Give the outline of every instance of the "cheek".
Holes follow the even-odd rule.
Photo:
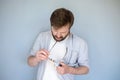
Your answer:
[[[64,34],[64,37],[68,36],[70,32],[66,32],[68,33]]]
[[[62,34],[62,37],[66,37],[67,35],[68,34],[64,34],[63,36]]]
[[[56,32],[52,32],[52,34],[54,37],[57,33]]]

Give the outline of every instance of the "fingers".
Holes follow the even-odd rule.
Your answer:
[[[60,74],[65,74],[69,73],[69,66],[62,62],[61,62],[59,66],[57,67],[56,68],[57,72]]]
[[[56,69],[59,74],[64,74],[64,71],[62,67],[58,66]]]
[[[36,57],[38,61],[45,60],[48,58],[49,54],[49,52],[47,50],[43,49],[39,50],[41,51],[37,51],[36,56]]]
[[[41,51],[38,51],[38,55],[48,56],[49,55],[47,51],[43,50],[39,50]]]
[[[60,74],[65,74],[66,73],[65,70],[66,69],[65,66],[66,66],[62,61],[57,68],[56,66],[57,73],[58,72]]]

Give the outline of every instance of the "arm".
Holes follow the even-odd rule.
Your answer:
[[[80,75],[87,74],[89,72],[89,68],[85,66],[81,66],[76,68],[72,67],[69,66],[63,63],[59,63],[63,66],[58,66],[57,68],[57,72],[60,74],[69,74]]]
[[[79,74],[80,75],[87,74],[89,71],[88,67],[84,66],[82,66],[77,68],[69,67],[69,73],[72,74],[78,75]]]

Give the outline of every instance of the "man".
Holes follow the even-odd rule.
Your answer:
[[[70,31],[70,30],[72,26],[74,21],[74,17],[71,11],[68,10],[64,8],[58,8],[60,9],[56,9],[52,14],[50,18],[51,26],[51,31],[41,32],[37,38],[31,51],[31,55],[28,58],[28,64],[31,66],[35,66],[39,65],[38,70],[37,80],[74,80],[73,77],[75,75],[80,75],[88,73],[89,69],[88,60],[88,54],[87,45],[85,41],[79,37],[75,35],[73,35]]]

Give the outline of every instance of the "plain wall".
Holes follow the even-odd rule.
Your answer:
[[[89,52],[90,66],[90,70],[89,74],[85,75],[76,76],[75,80],[120,80],[120,27],[120,0],[0,0],[0,80],[35,80],[37,68],[35,66],[34,68],[27,65],[27,58],[34,41],[39,32],[44,31],[50,29],[50,23],[49,19],[51,14],[56,8],[63,7],[69,9],[73,12],[75,17],[75,21],[71,31],[75,34],[81,37],[87,41],[88,42]]]

